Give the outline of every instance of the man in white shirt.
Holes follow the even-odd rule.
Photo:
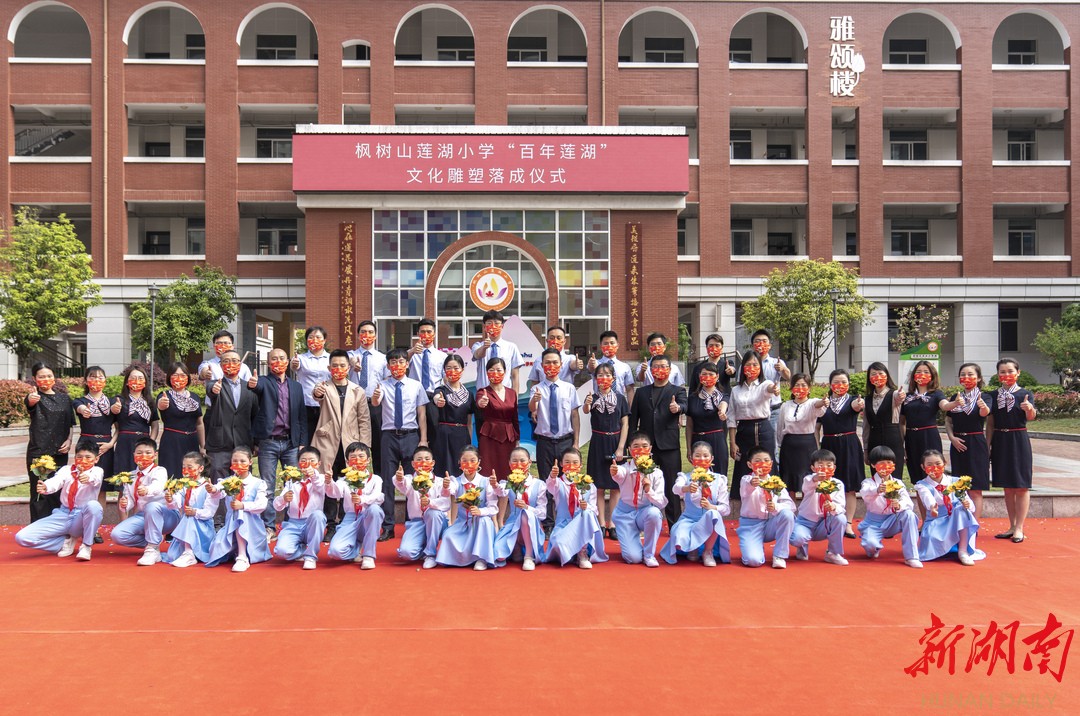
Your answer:
[[[369,413],[371,424],[372,442],[370,446],[372,454],[372,465],[378,468],[381,464],[381,408],[370,401],[376,385],[389,377],[385,355],[376,349],[377,327],[372,319],[364,319],[357,326],[358,348],[349,352],[351,367],[350,380],[362,388],[369,401]]]
[[[422,385],[429,402],[426,408],[427,434],[433,439],[437,427],[438,411],[432,403],[435,389],[442,383],[442,370],[446,355],[435,347],[436,327],[434,320],[425,317],[419,321],[417,329],[417,338],[409,352],[408,376]]]
[[[222,379],[223,375],[220,363],[220,359],[223,354],[234,349],[234,337],[232,333],[226,330],[221,330],[213,335],[213,345],[215,356],[205,360],[200,364],[197,371],[200,378],[205,382]],[[245,363],[241,363],[240,372],[238,376],[240,381],[246,383],[252,374],[250,369]],[[211,401],[207,395],[205,402],[209,407]]]

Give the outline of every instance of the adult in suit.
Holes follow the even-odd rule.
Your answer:
[[[289,358],[284,350],[275,347],[268,355],[270,375],[250,378],[247,385],[258,397],[259,407],[252,429],[252,434],[258,445],[258,464],[260,476],[267,485],[268,495],[275,495],[276,475],[279,466],[298,466],[298,449],[307,430],[307,415],[302,386],[286,374],[289,367]],[[262,514],[268,534],[274,529],[276,511],[271,503]]]
[[[234,351],[226,351],[219,357],[223,377],[212,384],[207,392],[211,403],[204,415],[205,443],[207,455],[211,463],[210,478],[216,482],[229,474],[232,452],[236,447],[246,447],[250,449],[253,445],[252,427],[259,405],[258,397],[242,383],[239,377],[241,368],[240,355]]]
[[[653,358],[650,368],[653,382],[636,390],[629,415],[629,432],[643,431],[650,436],[653,444],[653,458],[663,473],[668,501],[666,516],[670,527],[681,515],[681,498],[676,496],[673,491],[675,480],[681,467],[680,417],[687,409],[687,394],[683,387],[673,385],[669,382],[670,362],[666,356],[658,355]]]
[[[350,358],[346,351],[340,349],[330,352],[329,367],[331,380],[316,385],[313,390],[313,396],[320,406],[318,422],[314,429],[311,445],[319,451],[322,463],[322,473],[336,476],[343,471],[347,463],[344,449],[355,441],[371,446],[371,423],[368,400],[364,390],[349,380]],[[341,516],[341,500],[327,497],[324,503],[324,511],[327,517],[327,531],[323,541],[329,541]],[[393,510],[393,503],[387,508]]]

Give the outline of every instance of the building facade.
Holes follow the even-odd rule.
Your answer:
[[[36,205],[44,216],[67,213],[90,252],[106,301],[91,312],[85,347],[88,360],[114,371],[131,360],[129,306],[146,298],[147,289],[207,262],[239,277],[239,343],[251,351],[266,334],[285,347],[295,325],[324,324],[336,345],[347,345],[358,318],[377,317],[385,344],[408,342],[418,317],[437,314],[444,347],[476,339],[479,311],[464,298],[471,272],[484,266],[511,266],[520,301],[509,308],[537,330],[557,319],[570,324],[572,347],[588,352],[609,324],[621,333],[628,358],[630,330],[674,332],[684,322],[698,345],[715,330],[737,345],[740,303],[760,295],[762,275],[794,258],[836,259],[860,271],[863,293],[877,303],[874,323],[856,330],[840,345],[839,364],[857,369],[889,355],[889,319],[898,306],[928,302],[952,308],[951,335],[944,343],[943,372],[971,359],[987,367],[1006,352],[1044,379],[1051,377],[1031,345],[1034,332],[1080,294],[1080,233],[1072,209],[1079,187],[1071,162],[1080,115],[1069,110],[1080,83],[1071,69],[1071,37],[1080,36],[1080,4],[1051,2],[786,2],[767,5],[709,0],[657,3],[602,0],[548,4],[475,0],[434,4],[326,0],[286,3],[122,0],[4,3],[0,129],[0,209],[9,223],[15,205]],[[519,135],[559,138],[686,135],[686,192],[454,190],[436,187],[343,192],[332,201],[293,189],[295,128],[310,125],[376,137]],[[635,324],[630,306],[631,226],[639,235],[644,298]],[[353,299],[342,309],[342,226],[353,231]]]

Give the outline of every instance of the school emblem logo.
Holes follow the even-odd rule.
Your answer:
[[[479,270],[472,278],[470,284],[470,294],[472,302],[483,311],[494,310],[501,310],[511,303],[514,293],[514,285],[511,276],[503,270],[495,267],[490,267]]]

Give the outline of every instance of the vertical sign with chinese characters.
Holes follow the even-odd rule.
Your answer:
[[[641,223],[626,223],[626,237],[628,249],[628,293],[629,297],[628,308],[629,348],[633,350],[640,350],[642,343],[642,328],[641,311],[643,295],[642,291],[643,281],[641,258]]]
[[[832,16],[830,20],[830,78],[830,94],[834,97],[854,97],[854,91],[865,68],[865,62],[862,54],[855,51],[854,38],[854,25],[852,16]]]
[[[355,290],[354,281],[355,272],[354,257],[356,224],[351,222],[339,224],[339,244],[340,248],[339,267],[340,295],[340,316],[343,329],[343,348],[348,349],[354,348],[354,339],[353,326],[355,322],[354,309]]]

